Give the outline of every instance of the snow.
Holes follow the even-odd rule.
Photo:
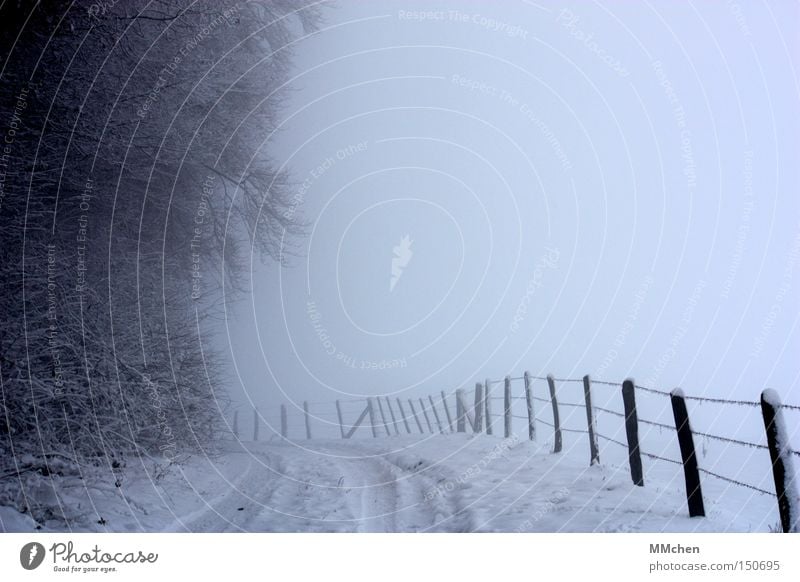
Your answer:
[[[796,474],[794,470],[793,459],[791,453],[791,443],[787,429],[780,398],[777,392],[771,389],[765,389],[762,395],[763,400],[775,408],[775,414],[776,444],[786,477],[785,482],[785,496],[788,502],[791,527],[791,531],[800,533],[800,495],[798,491]]]
[[[775,407],[781,407],[781,400],[778,392],[773,389],[765,389],[762,393],[762,397],[764,401],[771,405]]]
[[[222,531],[297,532],[662,532],[766,531],[778,521],[775,499],[708,479],[703,482],[707,518],[688,518],[680,467],[645,462],[645,487],[632,486],[622,450],[617,458],[610,449],[601,449],[602,464],[589,467],[585,441],[577,435],[565,435],[564,453],[551,455],[552,442],[536,443],[521,439],[458,434],[351,440],[330,439],[290,442],[229,443],[228,449],[214,457],[190,457],[155,478],[152,465],[142,465],[138,472],[129,468],[121,487],[61,487],[60,501],[74,509],[78,503],[84,512],[67,523],[50,521],[42,531],[172,531],[213,532]],[[3,531],[32,531],[34,521],[8,508],[1,509]]]
[[[0,530],[7,532],[27,532],[36,530],[36,522],[29,516],[21,513],[10,507],[4,506],[0,506]]]

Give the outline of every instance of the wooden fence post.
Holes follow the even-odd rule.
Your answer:
[[[234,436],[238,441],[239,437],[239,427],[238,414],[238,410],[235,410],[234,413],[233,424],[233,428],[232,426]]]
[[[478,381],[475,386],[474,405],[474,433],[479,435],[483,430],[483,411],[484,407],[483,396],[483,385]]]
[[[399,436],[400,433],[397,420],[389,398],[388,396],[385,397],[390,414],[394,428],[395,434]]]
[[[419,400],[420,406],[430,433],[433,434],[433,429],[423,400],[420,396]]]
[[[553,415],[554,433],[554,448],[553,452],[556,453],[561,452],[563,444],[562,439],[562,433],[560,425],[560,418],[554,381],[554,377],[548,374],[547,379],[551,399],[551,403]]]
[[[433,399],[432,395],[429,395],[429,399],[430,403],[437,425],[440,434],[444,434],[444,433],[441,421]]]
[[[446,419],[447,419],[450,432],[453,433],[454,431],[454,427],[452,418],[451,413],[449,409],[444,391],[441,391],[441,397],[443,406],[445,411]]]
[[[258,441],[259,433],[259,423],[258,412],[257,407],[254,407],[253,412],[253,441],[256,442]]]
[[[765,389],[761,395],[761,405],[772,466],[782,530],[786,533],[800,533],[800,500],[798,500],[798,490],[790,451],[789,432],[784,419],[779,395],[773,389]]]
[[[466,429],[466,411],[463,402],[463,389],[456,389],[456,404],[457,426],[457,432],[464,433]]]
[[[411,398],[409,398],[408,401],[410,408],[417,425],[420,432],[420,434],[424,434],[424,430],[415,409],[413,402]]]
[[[487,435],[493,435],[492,423],[491,402],[491,381],[487,378],[485,379],[484,388],[485,416],[486,432]]]
[[[411,429],[404,410],[402,404],[401,400],[397,397],[397,402],[400,412],[403,421],[408,434],[411,434]]]
[[[391,436],[390,428],[389,427],[380,398],[381,397],[376,397],[377,402],[379,411],[382,421],[384,425],[387,436]]]
[[[340,428],[341,438],[344,439],[345,437],[344,427],[343,423],[343,419],[341,409],[340,402],[337,398],[336,402],[336,406],[338,418],[340,426]]]
[[[283,438],[287,438],[288,431],[287,416],[287,410],[285,405],[281,403],[280,413],[281,431],[281,435]]]
[[[526,401],[528,421],[528,426],[529,440],[535,441],[535,422],[534,405],[532,391],[530,374],[526,371],[524,374],[524,380]]]
[[[632,480],[635,485],[640,486],[644,486],[643,473],[638,433],[638,419],[635,400],[635,385],[633,379],[628,379],[623,382],[622,389],[622,394],[625,413],[625,423],[626,433],[629,451],[629,462]]]
[[[312,438],[310,421],[309,408],[307,401],[304,401],[303,404],[304,415],[305,421],[306,437],[309,441]]]
[[[595,427],[595,416],[592,404],[591,393],[591,381],[589,375],[585,375],[583,379],[585,403],[588,431],[590,450],[590,466],[596,464],[600,463],[598,442]]]
[[[373,438],[377,438],[377,427],[374,408],[373,401],[372,397],[367,397],[367,406],[370,424],[372,434]]]
[[[511,377],[507,375],[504,381],[504,438],[511,438],[512,428],[512,405],[511,382]]]
[[[676,387],[670,395],[673,413],[681,454],[684,472],[686,491],[690,517],[705,517],[704,505],[696,455],[691,428],[683,391]]]

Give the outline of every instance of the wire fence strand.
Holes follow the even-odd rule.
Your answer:
[[[733,400],[717,398],[711,398],[685,395],[684,398],[687,400],[720,404],[744,406],[751,407],[760,407],[760,402],[741,400]]]
[[[626,449],[628,448],[628,445],[617,440],[599,433],[596,433],[598,438],[600,438],[610,442],[618,445]]]
[[[646,392],[668,397],[671,396],[670,392],[665,391],[657,389],[644,387],[639,385],[634,385],[635,389],[637,389]]]
[[[685,400],[701,403],[759,408],[762,404],[758,401],[731,399],[712,397],[684,395]],[[531,380],[546,381],[550,379],[559,383],[582,383],[584,378],[561,378],[527,374],[519,376],[509,376],[505,378],[485,380],[489,387],[505,383],[507,379],[513,382],[519,382],[527,378]],[[767,445],[700,431],[692,430],[693,435],[715,441],[762,450],[770,450]],[[734,485],[752,490],[761,494],[777,497],[775,493],[704,468],[697,468],[701,473]],[[355,406],[366,406],[368,397],[362,398],[341,398],[337,401],[351,412]],[[635,390],[663,397],[672,397],[671,391],[634,384]],[[640,450],[641,455],[651,459],[681,466],[683,462],[670,458]],[[641,424],[657,427],[661,429],[676,430],[673,425],[643,418],[637,418]],[[595,431],[597,438],[628,450],[629,444]],[[592,410],[612,415],[619,418],[627,418],[624,413],[606,407],[594,405]],[[309,409],[309,417],[334,417],[339,415],[331,410],[317,412]],[[620,388],[623,383],[600,380],[591,380],[592,387],[597,385]],[[259,413],[259,418],[268,424],[279,424],[276,415]],[[559,406],[575,408],[585,408],[585,403],[569,402],[558,402]],[[561,432],[580,434],[588,434],[589,430],[560,427]],[[794,412],[800,411],[800,405],[790,404],[780,404],[778,408]],[[335,405],[335,400],[329,401],[307,401],[308,406]],[[552,399],[531,394],[532,400],[543,403],[552,403]],[[287,418],[295,418],[305,415],[298,410],[287,410]],[[555,429],[555,424],[543,419],[534,417],[533,421]],[[529,421],[528,415],[510,414],[512,418]],[[526,396],[512,395],[511,401],[527,400]],[[489,396],[489,400],[502,401],[504,396]],[[795,456],[800,456],[800,452],[787,448],[788,453]],[[502,418],[502,414],[487,415],[487,419]],[[446,393],[448,398],[452,397],[457,391]]]
[[[641,455],[645,456],[649,458],[666,462],[681,466],[684,464],[680,461],[679,461],[665,457],[660,456],[655,454],[643,451],[640,451]]]
[[[621,418],[625,418],[626,417],[624,413],[621,413],[617,411],[594,405],[592,409],[613,415]]]
[[[774,497],[778,496],[773,492],[762,489],[747,483],[741,482],[736,480],[716,473],[702,468],[698,468],[699,471],[703,473],[721,480],[762,493]]]
[[[658,422],[649,420],[648,419],[638,418],[638,421],[641,423],[654,426],[665,429],[671,430],[675,430],[675,426],[662,423]]]

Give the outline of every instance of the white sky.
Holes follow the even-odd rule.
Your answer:
[[[668,389],[681,385],[687,394],[756,399],[763,387],[774,387],[787,402],[798,402],[800,250],[798,38],[800,3],[702,2],[447,3],[343,1],[327,11],[323,31],[297,45],[292,97],[286,106],[284,131],[269,149],[307,189],[296,191],[311,229],[291,267],[253,265],[253,294],[228,321],[232,352],[247,397],[267,409],[286,399],[334,400],[337,394],[422,394],[473,386],[476,380],[531,373],[615,380],[633,376],[642,385]],[[393,249],[406,234],[411,238],[411,258],[391,291]],[[441,20],[419,21],[401,11],[440,10]],[[392,359],[406,362],[399,370],[360,369]],[[315,302],[316,329],[307,302]],[[361,151],[344,151],[362,142]]]

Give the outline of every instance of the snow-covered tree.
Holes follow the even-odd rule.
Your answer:
[[[52,0],[38,3],[6,2],[0,8],[0,258],[2,333],[0,337],[0,476],[16,478],[19,470],[47,472],[48,459],[65,457],[76,463],[120,464],[129,454],[168,455],[205,446],[213,439],[225,398],[218,381],[221,366],[209,339],[223,299],[240,286],[251,244],[264,258],[277,257],[281,236],[300,232],[289,211],[288,176],[276,170],[266,151],[284,93],[294,41],[313,30],[319,14],[315,6],[283,0],[137,0],[98,2]]]

